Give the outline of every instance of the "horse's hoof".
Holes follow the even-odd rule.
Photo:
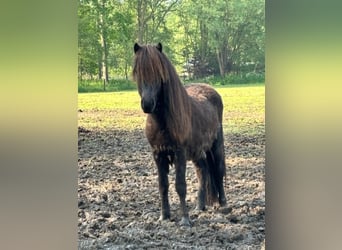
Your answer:
[[[185,217],[182,217],[182,218],[179,224],[180,226],[191,227],[191,224],[189,218]]]
[[[227,205],[227,202],[225,198],[224,199],[220,199],[219,202],[220,206],[223,207]]]
[[[159,221],[163,221],[171,219],[170,218],[170,216],[165,215],[161,215],[158,220]]]
[[[206,209],[204,205],[197,205],[195,209],[198,211],[205,211]]]

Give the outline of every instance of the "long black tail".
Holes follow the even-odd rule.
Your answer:
[[[226,171],[224,149],[223,132],[221,127],[218,133],[217,138],[213,144],[212,149],[206,152],[207,169],[206,173],[208,174],[206,180],[207,180],[206,187],[206,201],[207,205],[211,205],[214,203],[219,201],[221,204],[225,202],[225,198],[223,184],[223,179],[226,175]]]
[[[207,175],[206,182],[206,204],[210,206],[214,203],[218,201],[218,188],[217,184],[218,182],[218,178],[217,171],[215,171],[215,160],[211,151],[211,150],[207,152],[206,151],[207,168],[207,172],[206,170]]]

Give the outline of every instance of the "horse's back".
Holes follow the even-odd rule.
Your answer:
[[[195,102],[202,103],[210,103],[214,108],[217,112],[219,119],[220,122],[222,122],[223,103],[221,97],[215,89],[209,85],[204,83],[194,83],[185,86],[186,90],[188,94]]]

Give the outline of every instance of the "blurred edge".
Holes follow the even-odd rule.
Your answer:
[[[0,73],[1,77],[0,106],[1,121],[0,126],[0,192],[1,196],[0,211],[1,228],[0,235],[1,249],[77,249],[77,243],[77,1],[41,1],[11,1],[1,2],[0,11]]]
[[[341,73],[342,65],[342,35],[340,31],[342,2],[336,1],[304,1],[266,1],[266,132],[267,136],[266,149],[266,249],[340,249],[342,242],[341,215],[342,207],[340,178],[342,171],[341,165],[342,142],[342,77]]]
[[[0,155],[1,231],[0,241],[3,249],[77,249],[77,36],[77,2],[63,1],[22,1],[1,4],[0,13],[1,26],[0,71],[2,77],[0,94],[1,104]],[[342,4],[338,1],[266,1],[266,31],[267,35],[266,66],[266,125],[267,129],[266,192],[267,213],[266,222],[266,249],[338,249],[341,245],[341,180],[341,144],[342,140],[341,83],[342,34],[340,30],[341,16],[339,12]]]

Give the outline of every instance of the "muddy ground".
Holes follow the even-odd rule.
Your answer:
[[[171,221],[158,222],[160,207],[156,168],[153,162],[149,146],[142,130],[127,131],[89,130],[79,127],[78,138],[79,157],[78,162],[79,171],[78,198],[78,227],[79,249],[264,249],[265,227],[265,142],[264,132],[253,136],[246,134],[230,134],[225,136],[225,144],[227,171],[225,186],[228,203],[228,209],[218,209],[214,207],[208,207],[207,211],[199,212],[195,210],[197,189],[197,181],[193,164],[188,161],[187,170],[187,201],[192,227],[179,227],[179,202],[174,185],[174,168],[172,167],[169,174],[170,188]]]

